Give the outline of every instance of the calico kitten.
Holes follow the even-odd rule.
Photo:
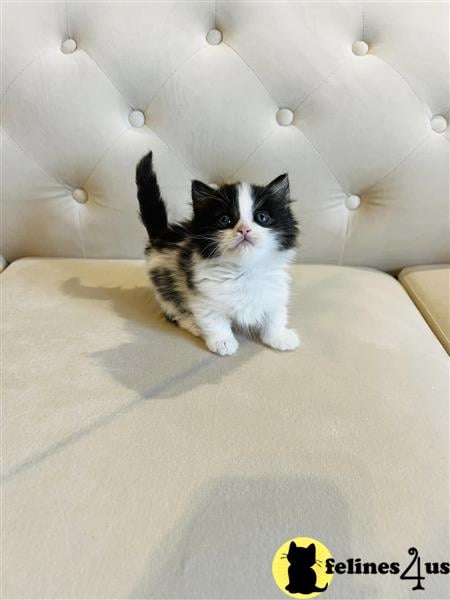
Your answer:
[[[293,350],[299,346],[299,339],[295,331],[287,328],[287,309],[289,290],[288,264],[294,257],[298,228],[290,206],[288,175],[281,175],[266,186],[259,186],[242,183],[228,184],[216,189],[196,180],[192,181],[192,195],[193,215],[191,219],[177,224],[169,224],[166,210],[152,165],[151,151],[137,164],[136,179],[141,218],[149,236],[149,242],[145,251],[149,275],[157,299],[166,318],[179,326],[204,339],[209,350],[220,355],[229,355],[237,352],[238,344],[231,327],[258,331],[263,343],[279,350]]]

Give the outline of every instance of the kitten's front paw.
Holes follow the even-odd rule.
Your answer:
[[[234,336],[230,336],[225,338],[206,341],[208,349],[212,352],[222,356],[230,355],[234,354],[237,350],[239,346],[238,342]]]
[[[277,333],[267,337],[263,337],[263,342],[267,345],[275,349],[282,351],[288,351],[295,350],[300,344],[300,340],[295,330],[291,329],[285,329]]]

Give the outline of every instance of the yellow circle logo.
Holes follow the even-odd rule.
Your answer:
[[[327,589],[333,577],[332,573],[326,573],[326,561],[333,556],[326,546],[320,542],[308,537],[298,537],[286,541],[275,553],[272,564],[272,573],[275,581],[279,588],[287,595],[294,598],[314,598]]]

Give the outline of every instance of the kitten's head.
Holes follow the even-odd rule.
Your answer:
[[[215,189],[197,180],[192,182],[192,197],[194,214],[193,221],[193,234],[203,258],[214,258],[222,256],[235,261],[243,261],[256,259],[270,252],[282,252],[295,247],[298,228],[290,206],[289,183],[288,176],[285,174],[278,177],[266,186],[259,186],[243,183],[227,184]]]
[[[314,544],[311,544],[307,547],[297,546],[293,540],[290,545],[288,553],[287,558],[290,564],[300,564],[305,567],[309,567],[314,565],[316,561],[316,549]]]

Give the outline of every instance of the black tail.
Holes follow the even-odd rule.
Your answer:
[[[141,218],[151,240],[162,237],[167,230],[168,225],[166,208],[163,200],[161,196],[156,176],[153,170],[152,161],[152,153],[151,151],[141,159],[136,168],[136,182],[138,190],[137,193],[139,204]]]
[[[326,583],[325,587],[321,588],[319,588],[315,586],[313,592],[322,592],[326,590],[328,586],[328,583]]]

